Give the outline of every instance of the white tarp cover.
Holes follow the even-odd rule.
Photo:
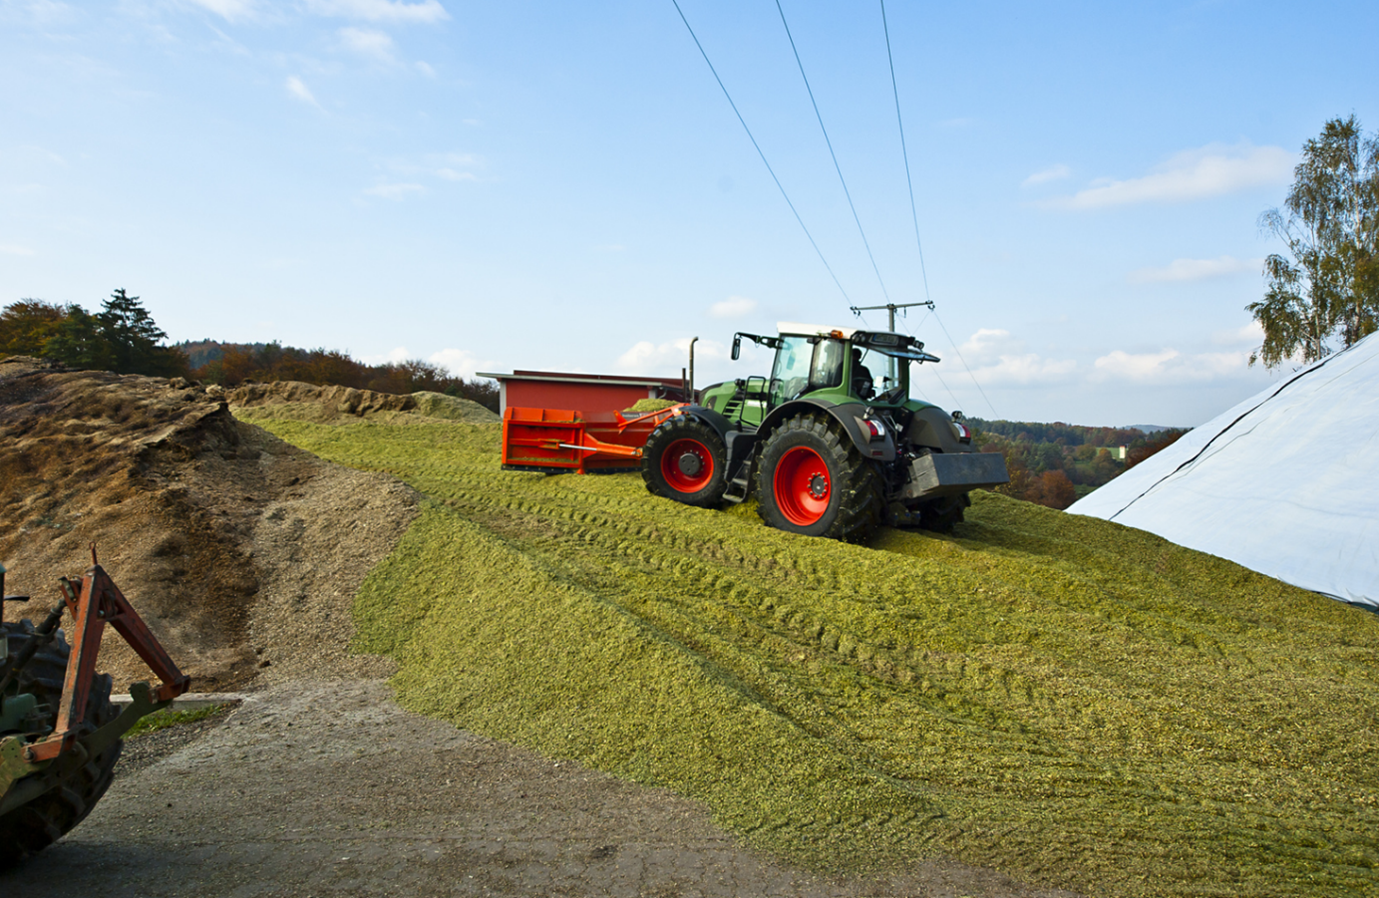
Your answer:
[[[1181,439],[1071,506],[1068,512],[1102,518],[1155,533],[1175,543],[1224,558],[1289,583],[1353,603],[1379,608],[1379,333],[1298,372],[1186,434]]]

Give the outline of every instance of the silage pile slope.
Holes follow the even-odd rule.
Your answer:
[[[721,822],[759,845],[823,866],[860,868],[942,853],[1024,878],[1099,895],[1355,895],[1374,889],[1379,852],[1379,618],[1127,528],[983,494],[953,538],[886,530],[870,548],[802,538],[764,528],[749,509],[700,511],[648,496],[637,476],[547,477],[499,471],[497,426],[362,423],[333,427],[268,417],[260,410],[253,421],[330,460],[395,474],[435,500],[359,594],[359,649],[393,654],[402,664],[394,682],[405,705],[466,727],[704,799]]]

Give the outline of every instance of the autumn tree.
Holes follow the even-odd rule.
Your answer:
[[[70,312],[70,308],[36,299],[22,299],[5,307],[0,313],[0,355],[18,355],[41,356],[48,340],[54,337]]]
[[[1266,292],[1263,300],[1246,306],[1264,330],[1263,345],[1250,356],[1249,364],[1261,361],[1271,369],[1299,354],[1304,363],[1322,358],[1332,351],[1327,342],[1338,337],[1344,349],[1379,328],[1379,136],[1365,139],[1354,115],[1327,121],[1319,137],[1307,141],[1283,210],[1270,209],[1260,217],[1260,227],[1284,241],[1286,254],[1271,254],[1265,261]]]

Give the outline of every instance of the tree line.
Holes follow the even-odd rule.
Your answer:
[[[431,391],[474,401],[496,412],[499,406],[499,391],[495,382],[485,379],[467,379],[452,374],[441,365],[415,359],[372,365],[361,362],[340,351],[323,349],[302,349],[275,342],[264,344],[218,343],[210,340],[180,345],[184,352],[192,348],[208,361],[194,370],[194,376],[201,381],[232,387],[246,382],[297,381],[321,385],[336,385],[396,394]]]
[[[36,299],[22,299],[0,309],[0,356],[27,355],[58,362],[72,368],[165,377],[186,377],[231,388],[247,381],[295,380],[320,385],[336,385],[399,394],[428,390],[471,400],[497,411],[499,396],[496,383],[481,379],[466,380],[435,364],[415,359],[370,366],[336,350],[295,348],[275,342],[264,344],[238,344],[209,341],[166,346],[166,336],[137,297],[117,288],[98,313],[91,313],[77,304],[55,304]]]
[[[1083,496],[1173,443],[1187,431],[1183,429],[1169,429],[1147,433],[1137,428],[1096,427],[1065,424],[969,419],[974,430],[973,443],[984,452],[999,452],[1004,455],[1011,482],[995,489],[997,493],[1063,510]],[[1124,461],[1118,456],[1121,446],[1127,450]]]
[[[171,377],[190,374],[186,358],[174,349],[161,345],[166,336],[135,296],[129,296],[124,289],[117,289],[103,303],[101,311],[93,314],[76,304],[57,304],[35,299],[23,299],[7,306],[0,313],[0,355],[28,355],[60,362],[72,368],[106,370],[118,373]]]

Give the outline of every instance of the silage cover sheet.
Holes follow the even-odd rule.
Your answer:
[[[1213,554],[1289,583],[1353,603],[1379,608],[1379,339],[1373,336],[1292,374],[1185,435],[1182,439],[1071,506],[1068,512],[1102,518],[1151,532],[1183,546]]]

